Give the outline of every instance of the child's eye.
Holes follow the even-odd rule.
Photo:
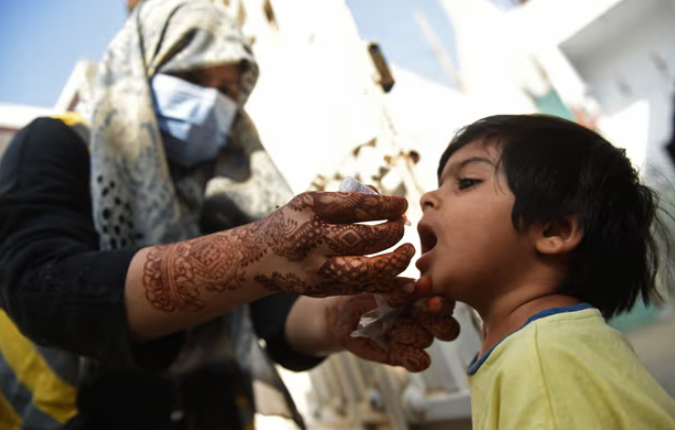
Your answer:
[[[468,178],[459,178],[457,180],[458,182],[458,186],[459,190],[464,190],[479,184],[481,181],[476,179]]]

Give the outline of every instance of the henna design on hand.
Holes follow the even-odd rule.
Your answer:
[[[413,247],[408,244],[391,253],[369,258],[361,256],[378,252],[395,245],[403,235],[403,220],[401,216],[408,204],[404,199],[378,196],[368,196],[352,193],[305,193],[295,197],[291,202],[261,222],[262,241],[278,256],[291,263],[299,263],[295,271],[279,270],[279,263],[274,269],[257,274],[254,279],[269,291],[289,291],[317,297],[358,293],[364,291],[387,291],[386,286],[395,276],[406,268],[415,252]],[[391,218],[396,220],[373,226],[340,223]],[[315,272],[308,271],[307,267],[317,262],[317,257],[321,258]]]
[[[414,304],[411,310],[412,318],[416,321],[435,337],[443,341],[452,341],[458,337],[460,330],[460,326],[456,319],[452,318],[452,314],[454,307],[454,302],[447,304],[449,300],[443,300],[447,305],[439,312],[433,313],[428,311],[424,301],[420,300]]]
[[[404,221],[401,217],[397,222],[391,222],[374,226],[356,225],[336,225],[328,227],[329,233],[326,239],[328,247],[338,256],[372,254],[393,245],[399,241],[401,237],[402,227]]]
[[[316,214],[330,222],[335,223],[351,223],[361,221],[366,221],[398,218],[407,210],[407,200],[397,197],[389,197],[386,199],[379,199],[378,196],[356,193],[314,193],[315,201],[314,206]]]
[[[396,342],[392,342],[391,347],[390,356],[391,364],[405,367],[409,372],[420,372],[427,369],[431,364],[431,360],[428,354],[424,350],[408,345],[401,344]]]
[[[405,244],[392,253],[370,258],[366,257],[333,258],[326,262],[319,271],[314,283],[307,282],[292,272],[283,273],[272,272],[270,276],[258,275],[253,278],[266,289],[275,292],[285,291],[315,297],[325,297],[331,295],[349,295],[364,292],[388,292],[392,289],[391,280],[406,268],[415,251],[411,244]],[[375,264],[370,260],[375,259]]]
[[[403,220],[400,216],[407,205],[404,199],[375,199],[364,209],[358,206],[364,204],[362,195],[350,193],[304,193],[294,198],[286,207],[290,209],[291,214],[287,214],[283,209],[276,211],[264,222],[264,228],[268,235],[267,242],[276,254],[286,258],[291,262],[299,262],[305,260],[310,252],[315,248],[326,243],[335,255],[361,255],[375,253],[393,246],[403,236]],[[345,224],[332,224],[336,219],[340,222],[352,222],[362,220],[371,220],[398,213],[398,221],[372,226]],[[306,211],[309,219],[301,223],[292,214]]]
[[[244,268],[263,257],[267,250],[252,240],[258,227],[256,223],[225,233],[219,233],[192,240],[169,245],[157,246],[150,249],[143,270],[143,283],[147,299],[154,308],[167,312],[178,311],[200,311],[206,306],[201,296],[201,290],[221,292],[241,288],[245,279]]]
[[[390,282],[407,267],[415,252],[414,246],[408,244],[404,244],[392,253],[371,257],[335,257],[330,259],[322,265],[318,272],[321,277],[358,286],[360,291],[373,292],[387,292],[391,291]]]
[[[299,262],[304,261],[311,250],[323,243],[322,225],[316,217],[309,222],[298,226],[298,222],[292,219],[286,219],[281,211],[277,211],[272,215],[267,223],[265,228],[270,232],[268,242],[270,247],[275,254],[287,258],[289,262]]]
[[[381,344],[372,339],[363,337],[359,338],[350,337],[356,327],[360,318],[363,314],[376,307],[377,305],[372,294],[363,293],[354,296],[344,297],[336,297],[332,305],[326,308],[326,325],[331,335],[348,351],[364,359],[386,364],[390,364],[388,353],[386,349],[386,345]]]
[[[327,322],[330,332],[345,349],[364,359],[391,365],[405,367],[408,371],[417,372],[427,369],[431,363],[431,359],[424,349],[430,346],[434,337],[444,340],[454,340],[459,332],[459,325],[451,315],[455,303],[445,300],[442,312],[430,312],[426,307],[424,299],[403,305],[401,294],[391,293],[383,296],[389,305],[397,303],[403,306],[402,311],[385,334],[384,340],[380,342],[364,337],[351,337],[351,334],[358,324],[361,315],[378,307],[373,294],[364,293],[354,296],[335,298],[333,304],[326,309]]]
[[[278,272],[273,272],[271,276],[258,275],[253,278],[262,285],[267,290],[275,292],[293,292],[304,295],[315,297],[325,297],[329,295],[335,295],[336,291],[341,291],[345,294],[351,293],[351,291],[336,283],[332,282],[318,283],[313,285],[309,284],[301,279],[294,273],[288,273],[282,274]]]
[[[294,197],[286,206],[290,209],[297,212],[301,212],[306,208],[311,208],[314,206],[315,196],[320,193],[303,193]]]
[[[291,291],[319,297],[330,295],[354,294],[363,291],[387,291],[387,285],[395,276],[406,268],[414,254],[414,248],[408,244],[391,253],[369,258],[359,256],[381,251],[394,245],[403,236],[403,221],[401,216],[408,203],[400,198],[343,193],[304,193],[296,197],[287,205],[260,221],[224,232],[170,245],[157,246],[149,250],[143,269],[143,283],[147,299],[154,308],[164,311],[199,311],[207,305],[202,295],[204,291],[219,292],[241,288],[252,278],[269,291]],[[396,219],[376,226],[341,224],[377,219]],[[250,266],[264,258],[266,263],[247,270]]]
[[[151,248],[149,252],[144,266],[143,281],[146,297],[152,306],[157,309],[168,312],[178,310],[197,311],[203,309],[205,303],[200,298],[200,291],[191,287],[190,282],[185,282],[180,278],[184,270],[178,269],[176,274],[172,273],[170,266],[166,263],[167,255],[172,252],[169,246]],[[173,278],[177,275],[178,279]]]
[[[411,346],[418,349],[424,349],[430,346],[433,342],[434,336],[427,330],[421,329],[420,325],[411,318],[407,316],[401,316],[394,320],[387,334],[391,339],[395,339],[398,343]]]

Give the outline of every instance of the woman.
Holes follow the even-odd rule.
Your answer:
[[[409,243],[376,258],[362,257],[391,247],[402,237],[405,200],[393,197],[329,193],[304,193],[292,199],[283,179],[258,140],[252,123],[242,108],[256,81],[258,68],[238,29],[221,10],[205,0],[152,0],[141,2],[109,47],[99,69],[89,143],[58,119],[38,119],[16,135],[0,166],[0,320],[1,381],[11,381],[15,389],[1,389],[0,412],[6,421],[29,428],[245,428],[253,422],[253,377],[277,389],[287,399],[289,413],[303,425],[269,359],[295,371],[311,368],[331,353],[346,349],[364,358],[420,371],[430,364],[424,350],[435,336],[449,340],[458,334],[448,303],[432,314],[420,303],[407,307],[382,344],[350,336],[363,313],[377,307],[371,293],[380,292],[397,307],[411,300],[412,280],[394,278],[409,264],[414,252]],[[358,221],[390,219],[379,226],[354,225]],[[267,342],[263,354],[256,336]],[[204,191],[208,188],[218,191],[206,199]]]

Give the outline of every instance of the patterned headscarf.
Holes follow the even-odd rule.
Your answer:
[[[170,164],[165,155],[154,109],[150,81],[156,73],[172,73],[203,69],[214,66],[248,64],[241,73],[238,101],[241,108],[252,90],[258,75],[257,65],[240,31],[224,10],[206,0],[145,0],[137,6],[122,30],[110,44],[99,68],[94,93],[94,109],[91,124],[91,148],[93,216],[103,249],[164,244],[192,238],[200,234],[200,222],[205,220],[204,208],[217,208],[211,219],[219,220],[220,228],[233,227],[265,216],[292,198],[290,189],[260,142],[252,122],[246,113],[240,109],[225,147],[215,160],[187,170]],[[176,376],[215,362],[230,361],[247,375],[272,387],[281,394],[288,411],[302,428],[303,423],[283,383],[256,340],[248,315],[248,308],[244,306],[230,312],[226,317],[190,331],[186,345],[171,370]],[[228,206],[210,205],[205,196],[207,185],[214,199],[225,196]],[[253,406],[239,408],[246,423],[253,418]]]
[[[113,249],[131,245],[155,245],[190,239],[200,234],[199,223],[207,181],[218,174],[217,190],[225,193],[247,213],[256,218],[267,215],[278,205],[286,203],[293,195],[261,144],[250,118],[241,109],[226,147],[217,160],[187,171],[170,165],[166,159],[154,109],[150,81],[156,73],[172,73],[206,68],[214,66],[247,64],[240,76],[239,106],[243,106],[257,80],[258,68],[250,50],[237,26],[224,11],[207,0],[148,0],[139,4],[122,30],[110,44],[98,71],[92,122],[92,189],[95,224],[101,239],[101,249]]]

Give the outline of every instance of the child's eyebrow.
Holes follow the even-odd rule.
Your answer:
[[[444,175],[440,178],[439,185],[442,185],[443,181],[446,176],[454,174],[462,169],[468,165],[474,163],[485,163],[491,166],[494,166],[494,162],[488,158],[480,157],[471,157],[460,161],[454,162],[450,164]]]

